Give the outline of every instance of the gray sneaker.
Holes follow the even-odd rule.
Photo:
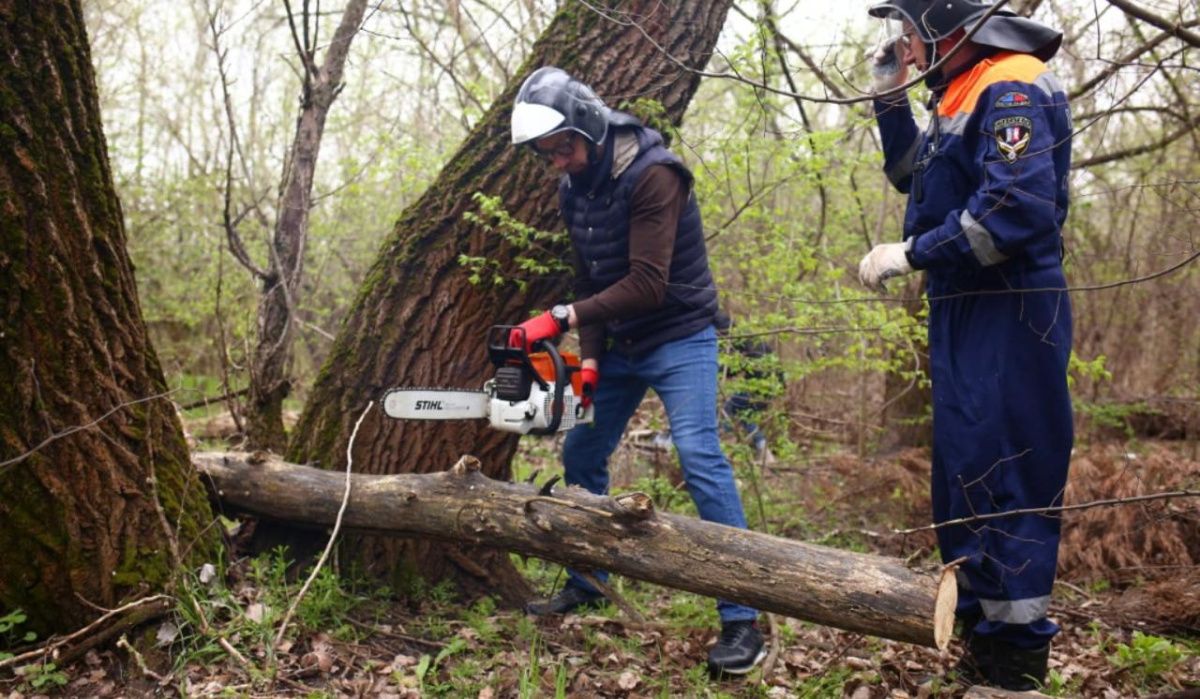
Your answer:
[[[718,678],[723,675],[743,675],[748,673],[766,657],[764,640],[754,620],[727,622],[723,624],[721,634],[717,643],[710,651],[708,657],[708,666],[711,676]]]
[[[605,600],[604,596],[573,585],[566,585],[562,590],[549,599],[527,603],[525,609],[526,613],[536,616],[542,616],[552,614],[564,614],[600,606]]]

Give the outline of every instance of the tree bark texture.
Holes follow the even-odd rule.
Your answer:
[[[602,568],[674,588],[726,599],[828,626],[944,649],[951,635],[957,591],[952,569],[928,573],[908,569],[899,560],[824,547],[656,511],[649,497],[637,492],[610,499],[570,486],[543,495],[534,484],[513,484],[490,479],[479,472],[480,461],[468,456],[447,472],[385,476],[353,475],[342,526],[359,530],[412,534],[503,548],[582,568]],[[226,506],[260,515],[325,526],[335,523],[345,492],[344,474],[286,463],[266,455],[208,453],[194,455],[215,499]]]
[[[114,191],[103,134],[89,47],[78,0],[0,0],[0,247],[0,615],[19,607],[28,614],[28,626],[42,635],[80,625],[128,597],[164,587],[181,559],[214,553],[217,533],[202,533],[212,514],[195,472],[154,351],[147,338],[126,247],[121,208]]]
[[[300,56],[305,72],[303,94],[292,147],[286,162],[268,269],[258,313],[258,332],[250,372],[250,409],[247,418],[247,438],[251,448],[283,451],[286,445],[282,404],[291,387],[290,368],[295,327],[296,299],[301,290],[313,181],[326,119],[333,103],[342,88],[342,78],[349,49],[365,13],[367,0],[351,0],[346,6],[322,65],[316,65],[311,55]]]
[[[661,102],[665,119],[678,124],[700,78],[677,65],[665,52],[692,68],[705,65],[731,4],[728,0],[664,3],[653,0],[588,4],[566,2],[537,43],[523,69],[488,111],[424,195],[404,211],[368,275],[307,402],[288,453],[291,461],[335,469],[341,464],[353,423],[366,404],[391,386],[480,387],[491,372],[485,350],[485,330],[495,323],[516,323],[564,298],[566,275],[555,275],[534,281],[521,293],[513,285],[473,285],[458,258],[463,254],[497,261],[504,275],[519,277],[513,247],[499,236],[464,219],[464,213],[477,209],[471,196],[478,192],[500,197],[506,210],[519,220],[542,230],[561,230],[556,201],[557,178],[527,150],[510,146],[510,108],[522,80],[537,67],[556,64],[592,85],[611,107],[644,97]],[[398,422],[374,412],[363,423],[354,447],[355,460],[373,473],[425,472],[455,461],[461,453],[478,454],[489,476],[505,479],[517,439],[488,429],[479,422],[439,423]],[[438,579],[448,574],[470,583],[453,561],[462,557],[453,544],[351,536],[342,548],[369,572]],[[504,556],[479,552],[473,561],[512,594],[524,594],[524,585]],[[564,262],[570,259],[565,239],[550,252]]]

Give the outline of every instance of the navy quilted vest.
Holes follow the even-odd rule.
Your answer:
[[[583,262],[596,293],[624,278],[629,270],[629,220],[633,189],[648,166],[661,165],[673,167],[684,179],[690,194],[679,219],[669,272],[667,293],[663,305],[654,311],[637,317],[606,323],[608,348],[629,355],[645,353],[666,342],[694,334],[712,323],[718,307],[716,287],[708,264],[703,228],[697,201],[691,190],[693,177],[679,158],[664,147],[661,133],[645,127],[634,127],[639,149],[632,163],[615,179],[604,173],[589,191],[571,185],[570,177],[564,177],[560,187],[560,203],[573,245]],[[612,140],[610,136],[607,157],[598,167],[611,168]]]

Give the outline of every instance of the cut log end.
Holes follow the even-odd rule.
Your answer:
[[[933,626],[935,646],[940,650],[946,650],[953,634],[957,601],[957,586],[956,573],[958,566],[952,564],[945,566],[942,570],[935,601]]]

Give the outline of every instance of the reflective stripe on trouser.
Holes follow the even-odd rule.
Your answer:
[[[668,342],[643,355],[629,357],[611,351],[600,360],[600,379],[594,399],[594,424],[569,431],[562,449],[566,483],[579,485],[595,494],[607,493],[609,483],[607,460],[618,444],[627,423],[648,389],[653,388],[663,402],[687,487],[702,519],[745,529],[746,523],[732,468],[722,452],[718,435],[717,376],[717,349],[715,329],[711,325],[693,335]],[[755,609],[718,599],[717,608],[722,622],[757,618]],[[588,582],[572,570],[570,584],[594,591]],[[597,570],[595,577],[606,581],[607,573]]]
[[[934,408],[934,444],[931,488],[935,523],[1012,510],[1061,505],[1073,436],[1071,408],[1066,385],[1066,367],[1071,345],[1071,313],[1066,295],[1054,291],[1023,294],[967,295],[930,302],[930,345]],[[998,638],[1025,647],[1042,646],[1059,628],[1045,617],[1055,573],[1061,521],[1057,514],[1033,514],[999,518],[938,529],[938,539],[944,562],[965,558],[960,571],[959,615],[979,619],[972,633]],[[1063,287],[1060,271],[1051,270],[1036,274],[1027,273],[1020,287]]]

